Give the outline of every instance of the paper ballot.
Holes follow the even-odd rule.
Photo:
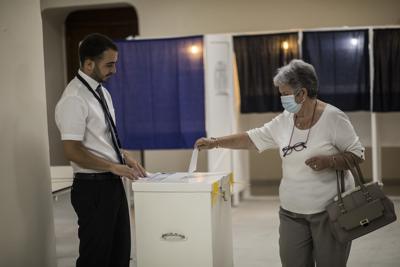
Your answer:
[[[172,182],[181,182],[187,175],[187,173],[164,173],[158,172],[160,173],[154,173],[145,178],[148,181],[162,183],[167,182],[171,183]]]
[[[163,183],[164,182],[180,182],[185,179],[187,179],[191,177],[194,177],[193,174],[196,171],[197,167],[198,154],[199,150],[197,148],[193,150],[191,160],[189,166],[188,172],[186,173],[165,173],[161,172],[153,173],[146,172],[147,176],[142,178],[139,179],[145,181],[159,182]],[[202,174],[203,177],[206,174]]]
[[[191,159],[188,171],[188,173],[194,173],[192,172],[196,171],[197,167],[198,154],[199,150],[197,148],[193,150]]]

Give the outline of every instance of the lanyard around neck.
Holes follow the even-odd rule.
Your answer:
[[[116,133],[116,126],[110,113],[108,108],[105,103],[101,99],[95,92],[91,87],[87,81],[79,74],[76,75],[76,76],[85,86],[93,95],[101,105],[104,112],[110,122],[111,126]],[[119,145],[120,147],[120,144],[118,144]],[[119,143],[119,139],[118,142]]]
[[[100,104],[102,108],[106,118],[106,123],[109,125],[113,144],[115,150],[117,154],[119,160],[121,164],[125,164],[125,161],[123,156],[120,150],[121,146],[121,143],[118,137],[116,126],[109,111],[104,98],[104,101],[100,98],[90,86],[86,80],[78,73],[76,76],[85,86],[93,95],[98,101]]]

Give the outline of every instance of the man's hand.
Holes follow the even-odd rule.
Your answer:
[[[316,157],[312,157],[305,161],[305,164],[315,171],[319,171],[323,170],[327,168],[331,168],[332,166],[332,157],[330,156],[314,156]]]
[[[146,172],[142,166],[136,161],[133,158],[127,151],[121,150],[124,154],[127,165],[118,164],[102,158],[95,155],[87,150],[83,145],[81,141],[65,140],[63,143],[65,155],[68,160],[74,162],[80,166],[84,168],[97,170],[104,171],[110,171],[115,174],[121,176],[126,177],[132,180],[147,176]]]
[[[131,180],[136,180],[141,177],[144,177],[142,173],[133,168],[132,168],[127,165],[117,164],[113,164],[110,170],[110,171],[115,174],[122,177],[125,177]]]
[[[133,171],[136,177],[136,179],[138,178],[145,177],[147,176],[146,171],[141,165],[141,164],[137,162],[134,158],[129,152],[130,151],[123,150],[124,158],[126,163]]]

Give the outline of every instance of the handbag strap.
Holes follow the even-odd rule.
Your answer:
[[[343,193],[345,190],[344,172],[345,171],[340,171],[340,180],[339,177],[339,171],[336,171],[337,180],[337,184],[338,192],[339,192]]]
[[[343,204],[342,194],[345,190],[344,173],[343,169],[341,172],[340,170],[340,180],[339,177],[339,173],[337,170],[336,172],[337,189],[338,203],[340,207],[340,204]]]
[[[358,163],[357,162],[354,157],[356,157],[355,156],[351,154],[347,154],[343,153],[343,158],[346,164],[348,169],[350,170],[353,175],[353,176],[355,179],[356,185],[357,185],[361,187],[365,187],[364,184],[365,184],[365,180],[362,173]],[[353,168],[348,158],[349,156],[353,162],[354,167]]]
[[[347,157],[348,154],[343,153],[343,158],[347,167],[351,172],[353,176],[355,179],[356,185],[359,186],[365,197],[367,201],[371,201],[373,199],[372,198],[369,192],[366,188],[364,184],[365,184],[365,181],[362,173],[358,163],[355,159],[353,155],[349,155],[353,161],[354,165],[354,167],[352,167],[350,162],[348,158]],[[337,171],[337,181],[338,201],[338,205],[340,208],[342,213],[346,212],[343,199],[342,194],[344,191],[344,171],[341,171],[341,181],[339,181],[339,176]]]

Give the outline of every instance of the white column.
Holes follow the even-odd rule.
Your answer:
[[[0,4],[0,57],[2,61],[0,68],[1,89],[0,94],[0,131],[1,141],[0,168],[1,172],[0,187],[0,266],[14,267],[27,266],[38,266],[45,267],[56,266],[54,226],[52,208],[47,121],[44,67],[42,23],[41,19],[40,0],[2,0]]]
[[[208,136],[218,137],[219,136],[229,135],[240,131],[238,123],[237,110],[235,99],[233,60],[233,47],[232,36],[227,34],[218,34],[214,35],[206,35],[204,38],[204,55],[205,77],[205,95],[206,117],[206,129]],[[232,172],[235,183],[233,189],[233,205],[239,205],[239,193],[246,189],[249,182],[248,159],[248,152],[241,150],[215,149],[208,151],[208,170],[211,172],[217,172],[221,171]]]
[[[382,176],[381,155],[381,147],[379,135],[379,125],[378,114],[376,113],[371,113],[371,131],[372,159],[372,165],[373,177],[373,181],[377,181],[382,182]]]
[[[377,113],[372,112],[373,102],[373,91],[374,75],[374,71],[373,64],[374,66],[373,47],[373,29],[371,26],[369,29],[369,47],[370,69],[370,95],[371,117],[371,139],[372,161],[372,166],[373,178],[372,176],[373,181],[378,181],[382,182],[381,180],[382,175],[381,160],[381,147],[379,133],[379,117]]]

